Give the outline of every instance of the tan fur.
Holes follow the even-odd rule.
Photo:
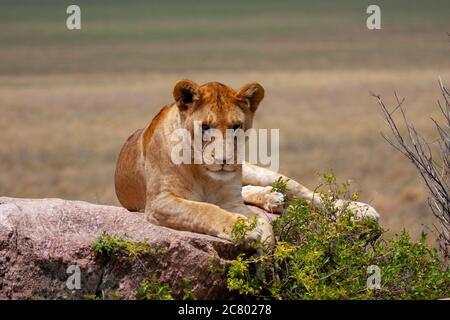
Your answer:
[[[121,150],[117,164],[115,176],[116,188],[116,194],[122,205],[129,210],[134,211],[142,210],[145,206],[146,185],[143,177],[141,174],[141,163],[140,158],[141,148],[139,148],[142,133],[143,129],[141,129],[134,132],[127,140]]]

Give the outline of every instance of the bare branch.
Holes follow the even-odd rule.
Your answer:
[[[384,133],[381,133],[384,139],[394,148],[411,161],[421,176],[430,194],[428,203],[432,212],[440,223],[440,227],[438,231],[437,238],[438,244],[446,259],[450,259],[450,198],[449,194],[450,176],[450,92],[439,78],[439,86],[443,100],[443,102],[438,100],[438,106],[444,118],[444,124],[439,124],[436,119],[431,119],[435,127],[438,134],[438,139],[430,143],[422,136],[417,131],[414,126],[408,119],[403,106],[405,98],[400,99],[395,91],[394,95],[396,99],[397,104],[391,112],[378,94],[370,94],[376,98],[384,117],[384,119],[394,137],[389,139]],[[400,112],[403,125],[406,127],[406,134],[401,133],[396,121],[393,116],[396,112]],[[439,155],[438,160],[433,157],[435,154]]]

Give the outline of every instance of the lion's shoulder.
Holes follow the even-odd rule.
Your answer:
[[[152,120],[150,124],[145,128],[142,134],[142,141],[144,149],[143,149],[145,154],[146,147],[150,144],[150,143],[152,139],[154,132],[157,127],[162,125],[167,121],[167,117],[166,116],[170,110],[172,106],[173,105],[167,105],[161,109],[158,113]]]

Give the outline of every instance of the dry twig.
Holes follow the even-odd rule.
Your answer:
[[[443,84],[439,78],[439,85],[443,100],[437,102],[444,119],[442,124],[432,118],[439,138],[435,141],[429,142],[421,135],[417,132],[413,124],[407,119],[403,104],[405,99],[399,99],[395,92],[395,96],[397,103],[396,107],[391,111],[387,107],[379,95],[372,94],[376,99],[383,113],[384,118],[389,128],[393,135],[393,138],[389,138],[382,133],[383,138],[392,146],[410,160],[420,174],[430,194],[428,202],[433,213],[440,223],[441,227],[436,227],[438,244],[446,259],[450,259],[450,200],[449,191],[450,169],[450,92]],[[392,116],[397,112],[400,112],[403,124],[406,126],[406,134],[400,132],[398,125]]]

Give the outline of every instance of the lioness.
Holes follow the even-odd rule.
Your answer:
[[[176,229],[202,233],[231,240],[231,231],[238,218],[246,219],[255,215],[246,205],[246,203],[260,207],[268,211],[278,212],[282,209],[283,195],[272,191],[271,186],[276,179],[286,177],[267,169],[246,163],[241,165],[236,163],[230,164],[225,161],[233,157],[228,150],[214,154],[214,164],[176,164],[171,161],[171,151],[174,143],[170,138],[173,131],[180,128],[186,129],[193,135],[194,121],[201,121],[203,130],[214,128],[221,130],[225,136],[226,129],[251,129],[254,115],[264,96],[264,89],[259,83],[249,83],[237,91],[220,83],[212,82],[200,86],[189,80],[181,80],[176,83],[173,90],[174,103],[166,106],[158,113],[147,127],[136,131],[128,138],[119,155],[115,175],[115,188],[118,199],[125,208],[132,211],[144,211],[147,218],[152,223]],[[274,238],[271,224],[266,214],[257,214],[257,227],[247,235],[248,241],[261,240],[273,244]],[[293,180],[288,179],[288,195],[305,199],[314,205],[321,205],[322,201],[318,195]],[[354,202],[349,205],[362,216],[370,216],[378,220],[378,213],[371,207],[362,203]]]

